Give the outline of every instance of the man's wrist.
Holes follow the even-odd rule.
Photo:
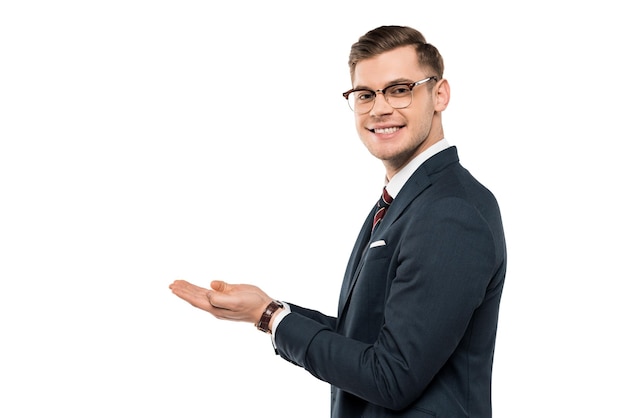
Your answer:
[[[271,324],[272,320],[277,312],[283,309],[283,305],[280,301],[273,300],[268,304],[263,313],[260,319],[256,325],[257,329],[258,329],[266,333],[271,333]]]

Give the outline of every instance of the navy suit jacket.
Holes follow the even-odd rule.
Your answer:
[[[384,417],[491,417],[491,377],[499,307],[506,269],[506,245],[499,207],[493,195],[460,165],[456,147],[451,147],[431,157],[420,166],[398,193],[378,228],[370,237],[373,209],[363,225],[348,263],[340,295],[337,318],[291,304],[292,313],[283,318],[276,331],[275,340],[278,354],[289,361],[303,367],[316,377],[331,384],[331,416],[335,418]]]

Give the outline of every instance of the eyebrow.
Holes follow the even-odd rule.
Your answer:
[[[409,84],[414,82],[415,80],[410,79],[406,78],[399,78],[388,82],[384,85],[383,89],[389,86],[397,84]],[[373,91],[376,89],[371,88],[371,87],[358,85],[353,88],[355,90],[369,90]]]

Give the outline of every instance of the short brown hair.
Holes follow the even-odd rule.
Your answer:
[[[426,42],[424,36],[418,31],[410,27],[402,26],[382,26],[368,32],[364,35],[360,37],[358,41],[352,45],[349,57],[350,76],[353,78],[357,63],[362,60],[370,58],[402,46],[413,45],[418,56],[418,62],[424,67],[433,71],[440,80],[443,76],[444,66],[443,59],[436,47]]]

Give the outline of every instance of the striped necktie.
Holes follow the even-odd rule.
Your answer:
[[[372,234],[376,228],[381,221],[385,214],[390,204],[392,203],[393,199],[387,192],[386,188],[383,188],[383,192],[377,204],[377,210],[375,214],[373,219]]]

